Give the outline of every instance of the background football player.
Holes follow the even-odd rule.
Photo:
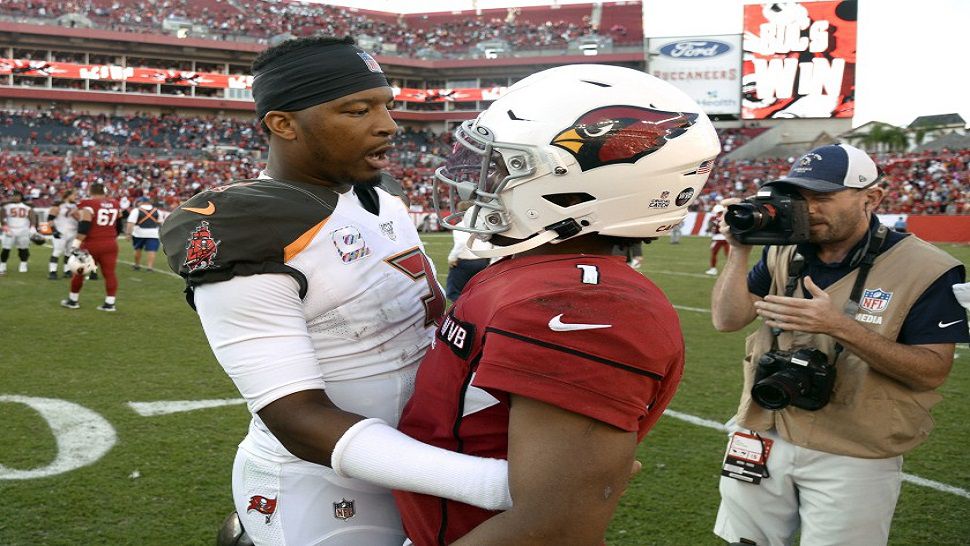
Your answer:
[[[90,188],[90,198],[81,201],[78,206],[80,217],[77,234],[72,245],[72,251],[88,252],[101,270],[104,277],[106,297],[103,304],[96,308],[101,311],[115,312],[116,296],[118,282],[115,271],[118,253],[117,237],[118,233],[118,221],[121,210],[116,199],[107,197],[103,183],[93,183]],[[79,296],[85,279],[83,274],[76,273],[72,276],[69,297],[61,302],[62,306],[71,309],[79,309]]]
[[[473,277],[438,329],[435,342],[418,369],[415,391],[401,418],[400,430],[423,442],[472,455],[507,458],[513,507],[502,514],[419,493],[395,492],[407,535],[417,545],[600,544],[624,488],[637,445],[660,417],[677,388],[684,366],[684,346],[677,313],[659,288],[625,263],[625,254],[614,255],[614,246],[628,246],[666,233],[682,219],[710,175],[698,167],[717,156],[720,142],[710,121],[697,104],[674,86],[636,70],[606,65],[573,65],[541,71],[515,84],[476,119],[458,126],[455,152],[436,173],[436,196],[443,191],[449,198],[434,201],[443,225],[470,232],[495,244],[492,250],[474,251],[482,257],[506,256]],[[465,213],[458,203],[471,201]]]
[[[62,199],[51,207],[48,212],[48,217],[52,219],[52,242],[53,248],[49,263],[49,279],[58,280],[58,262],[62,258],[64,277],[71,277],[67,264],[77,231],[80,214],[76,203],[77,197],[77,191],[72,188],[64,192]]]
[[[29,248],[32,236],[36,236],[36,215],[32,207],[24,201],[24,194],[19,191],[13,191],[11,202],[4,204],[0,210],[0,225],[2,225],[2,250],[0,250],[0,275],[5,275],[7,270],[7,263],[13,248],[17,249],[20,261],[19,272],[24,273],[28,271],[28,264],[30,253]]]

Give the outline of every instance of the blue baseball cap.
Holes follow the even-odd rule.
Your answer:
[[[818,147],[808,152],[795,161],[786,177],[767,182],[762,186],[779,185],[783,184],[823,193],[834,192],[852,188],[863,189],[871,186],[878,181],[880,174],[875,162],[862,150],[846,144],[836,144]]]

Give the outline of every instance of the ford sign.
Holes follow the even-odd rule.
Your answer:
[[[684,40],[667,44],[660,48],[660,54],[669,57],[679,59],[705,59],[715,57],[731,50],[731,45],[723,42],[711,40]]]

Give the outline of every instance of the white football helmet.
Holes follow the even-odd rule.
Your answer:
[[[712,124],[695,101],[672,85],[638,70],[608,65],[569,65],[541,71],[515,84],[476,119],[463,122],[455,132],[457,141],[452,156],[435,172],[435,204],[442,226],[470,232],[483,241],[497,234],[520,242],[474,253],[484,257],[504,256],[589,233],[620,237],[643,238],[665,235],[686,217],[688,207],[701,192],[721,147]],[[464,201],[472,203],[465,213],[458,205]]]
[[[87,275],[96,271],[97,267],[93,258],[87,251],[79,250],[71,254],[68,260],[67,265],[68,270],[73,274],[78,275]]]

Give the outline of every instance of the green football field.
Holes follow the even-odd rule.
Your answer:
[[[236,445],[245,433],[249,417],[232,384],[212,357],[195,315],[182,299],[182,281],[169,272],[160,258],[157,273],[131,271],[131,250],[122,242],[118,312],[111,314],[94,310],[103,298],[103,282],[87,283],[78,310],[62,309],[57,302],[67,295],[68,280],[46,280],[48,248],[34,247],[28,274],[16,273],[17,254],[12,255],[8,275],[0,278],[0,507],[0,545],[211,545],[222,519],[231,511],[230,469]],[[718,502],[718,475],[727,437],[716,428],[734,413],[741,384],[741,360],[745,333],[719,334],[710,326],[709,297],[714,278],[702,274],[708,267],[708,239],[687,237],[677,246],[664,239],[644,247],[643,272],[663,288],[679,311],[687,345],[687,370],[669,413],[648,436],[637,454],[644,467],[631,483],[607,536],[610,545],[720,545],[711,531]],[[950,378],[941,389],[944,399],[933,411],[937,426],[927,442],[905,458],[906,476],[892,530],[891,545],[970,544],[970,350],[961,345]],[[446,271],[445,257],[451,240],[447,234],[424,237],[439,271]],[[970,263],[969,246],[941,245],[964,263]]]

